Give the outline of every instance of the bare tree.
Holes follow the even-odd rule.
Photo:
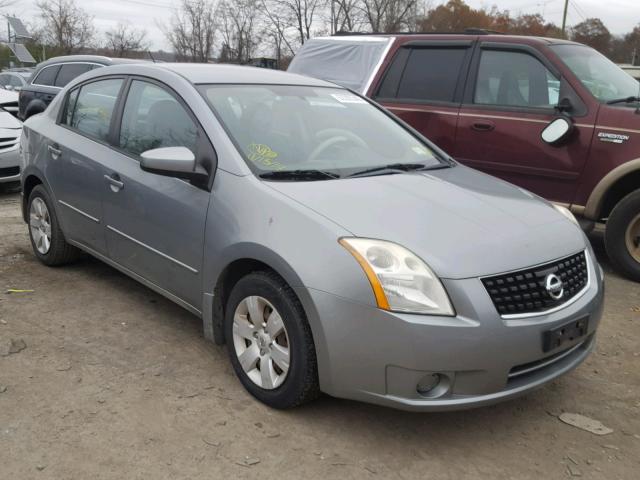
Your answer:
[[[363,14],[362,0],[330,0],[330,7],[332,11],[333,32],[339,32],[343,31],[348,32],[353,32],[360,31],[364,26],[366,20]]]
[[[146,30],[137,29],[126,23],[120,23],[114,28],[105,32],[106,42],[106,48],[112,51],[114,56],[123,57],[132,52],[148,49],[149,44],[146,40],[147,33]]]
[[[179,59],[196,62],[206,62],[212,57],[216,30],[216,9],[212,0],[183,0],[174,14],[168,27],[161,27]]]
[[[220,32],[223,42],[223,46],[221,54],[221,61],[237,63],[245,63],[250,60],[257,44],[258,44],[260,35],[257,26],[259,10],[258,0],[223,0],[217,11],[217,16],[220,22]]]
[[[275,3],[278,4],[283,14],[290,15],[293,19],[299,38],[300,44],[304,44],[311,36],[311,30],[314,23],[314,16],[327,5],[327,0],[274,0]]]
[[[43,21],[43,37],[45,41],[51,45],[59,48],[63,53],[70,54],[82,48],[90,47],[95,37],[95,30],[93,24],[93,17],[89,15],[81,8],[76,5],[75,0],[43,0],[36,3],[40,12],[40,16]]]
[[[417,0],[361,0],[361,8],[365,16],[370,28],[373,32],[386,32],[384,33],[397,32],[403,30],[414,30],[416,21],[417,7]]]
[[[289,37],[288,32],[295,29],[295,21],[289,9],[284,9],[281,3],[271,0],[262,0],[261,5],[261,12],[264,13],[265,18],[264,33],[273,43],[277,64],[280,66],[284,47],[288,51],[287,55],[292,56],[295,54],[294,43]]]

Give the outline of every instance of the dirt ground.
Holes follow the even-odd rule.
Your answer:
[[[526,397],[492,407],[453,413],[415,414],[326,397],[307,406],[290,411],[274,411],[253,400],[235,378],[225,349],[204,341],[199,320],[172,303],[102,263],[90,259],[65,268],[48,268],[35,261],[19,211],[19,194],[0,194],[0,349],[14,339],[14,351],[25,345],[21,351],[0,357],[0,479],[127,479],[300,478],[557,479],[577,477],[587,479],[639,479],[640,472],[640,286],[611,273],[600,241],[594,240],[607,275],[606,309],[594,354],[577,370]],[[615,431],[601,437],[566,424],[556,417],[563,412],[576,412],[598,420]],[[9,288],[34,290],[30,293],[5,293]]]

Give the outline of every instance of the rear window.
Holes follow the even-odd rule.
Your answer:
[[[364,93],[372,76],[392,39],[376,37],[365,37],[356,39],[312,39],[306,42],[294,58],[287,71],[328,81],[359,92]]]
[[[69,96],[69,107],[74,108],[70,119],[67,111],[67,116],[64,120],[72,128],[88,136],[101,141],[107,141],[110,127],[111,119],[115,105],[123,80],[119,79],[107,79],[93,82],[82,86],[78,94]]]
[[[60,65],[54,65],[45,67],[40,71],[35,79],[34,78],[33,84],[48,86],[53,86],[58,72],[60,68]]]
[[[62,65],[59,73],[55,81],[55,86],[59,87],[63,87],[67,85],[70,81],[94,68],[94,65],[90,64],[82,63],[71,63]]]
[[[397,98],[424,101],[453,102],[458,78],[463,65],[467,49],[459,48],[417,48],[412,49],[403,74],[398,87]]]

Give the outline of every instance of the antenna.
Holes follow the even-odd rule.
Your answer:
[[[153,63],[157,63],[150,50],[147,50],[147,52]]]

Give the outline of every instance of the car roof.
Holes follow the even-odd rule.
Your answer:
[[[136,63],[145,62],[148,60],[136,59],[112,58],[104,56],[94,55],[69,55],[65,56],[53,57],[36,65],[38,69],[52,64],[63,63],[72,63],[77,62],[84,63],[88,62],[92,63],[96,63],[104,65],[110,65],[128,63]]]
[[[248,66],[221,64],[175,63],[146,63],[127,66],[126,73],[132,75],[138,74],[142,75],[146,74],[153,75],[153,71],[168,70],[181,76],[194,84],[266,84],[344,88],[330,82],[287,72]],[[92,71],[96,75],[106,75],[121,69],[117,66]]]
[[[392,34],[372,33],[339,34],[327,37],[315,37],[322,40],[348,41],[363,40],[367,38],[378,39],[386,39],[391,38],[405,40],[429,40],[452,39],[480,39],[487,41],[501,43],[517,43],[540,44],[548,45],[555,44],[580,44],[578,43],[563,39],[546,37],[502,34],[495,32],[485,32],[481,30],[471,29],[467,32],[457,33],[438,32],[412,33],[414,32]]]

